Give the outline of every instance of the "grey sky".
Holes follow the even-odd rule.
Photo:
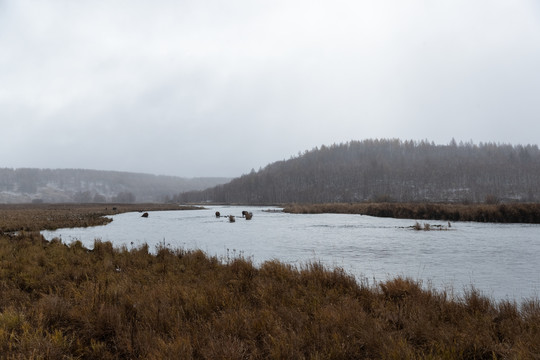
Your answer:
[[[267,1],[249,0],[214,1],[144,0],[0,0],[0,167],[81,168],[143,172],[184,176],[237,176],[319,145],[371,138],[425,139],[446,145],[450,140],[523,144],[538,144],[540,131],[540,4],[537,0],[420,1],[304,0]]]

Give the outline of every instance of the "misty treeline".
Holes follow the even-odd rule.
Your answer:
[[[2,202],[59,202],[100,203],[109,202],[122,203],[145,202],[161,202],[170,201],[173,196],[179,192],[191,190],[201,190],[225,182],[229,179],[217,178],[185,178],[113,171],[105,171],[78,169],[47,169],[25,168],[16,169],[6,168],[0,168],[0,200],[4,198],[12,201],[1,201]]]
[[[316,148],[288,160],[275,162],[256,172],[252,172],[223,185],[219,185],[206,190],[181,193],[174,200],[181,202],[198,202],[205,201],[248,204],[354,202],[368,201],[383,202],[387,201],[406,202],[429,201],[433,202],[494,203],[504,201],[537,202],[540,189],[540,152],[537,145],[515,146],[506,144],[461,142],[452,141],[447,145],[439,145],[426,141],[402,141],[398,139],[369,140],[355,141]]]

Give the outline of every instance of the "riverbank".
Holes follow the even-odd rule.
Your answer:
[[[330,213],[356,214],[380,217],[388,217],[405,219],[428,220],[459,221],[489,222],[498,223],[540,223],[540,204],[534,203],[490,204],[449,204],[427,203],[329,203],[327,204],[293,204],[285,206],[283,211],[288,213],[307,214]]]
[[[0,352],[4,358],[77,358],[85,359],[152,358],[262,359],[267,358],[428,358],[510,358],[531,359],[540,357],[540,304],[537,299],[521,303],[492,301],[471,288],[462,298],[455,299],[445,292],[438,292],[409,279],[398,278],[377,284],[360,283],[342,270],[328,270],[316,262],[298,268],[272,260],[256,267],[248,259],[234,258],[223,262],[202,252],[162,247],[153,255],[146,246],[135,248],[114,248],[111,243],[96,241],[93,250],[86,249],[77,241],[67,245],[55,240],[48,242],[37,232],[24,231],[14,235],[0,234]],[[60,227],[63,217],[53,217],[43,220],[48,228]],[[71,210],[83,218],[92,218],[94,211],[85,207]],[[19,227],[31,221],[27,218]]]
[[[199,209],[202,207],[194,206],[181,206],[173,204],[68,204],[0,204],[0,233],[6,233],[24,230],[29,231],[52,230],[60,228],[83,227],[105,225],[112,220],[106,216],[129,212],[164,211],[171,210],[188,210]]]

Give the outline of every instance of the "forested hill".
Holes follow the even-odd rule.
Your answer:
[[[211,201],[216,202],[258,204],[299,202],[304,203],[377,201],[487,202],[504,201],[538,201],[540,194],[540,152],[537,145],[517,146],[488,143],[481,144],[465,143],[457,144],[454,140],[448,145],[438,145],[425,141],[420,142],[393,140],[364,140],[317,148],[289,160],[275,162],[256,172],[234,179],[229,183],[198,192],[181,193],[176,199],[181,202]]]
[[[123,203],[142,202],[165,202],[180,192],[203,189],[225,183],[231,179],[224,178],[185,178],[135,173],[76,169],[46,169],[24,168],[20,169],[0,168],[0,203],[51,202],[77,202],[86,203],[119,202]]]

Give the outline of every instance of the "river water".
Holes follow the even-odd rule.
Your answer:
[[[140,213],[126,213],[113,216],[113,222],[105,226],[63,229],[42,232],[46,239],[59,238],[66,243],[78,240],[91,249],[95,239],[110,241],[116,246],[138,247],[146,242],[152,250],[160,244],[173,248],[200,249],[223,260],[239,256],[249,258],[256,264],[273,259],[300,266],[313,261],[320,262],[329,267],[340,267],[358,278],[373,283],[404,275],[423,282],[424,287],[430,286],[440,290],[444,289],[458,297],[473,286],[485,295],[497,300],[505,299],[518,301],[540,297],[540,225],[506,224],[492,224],[465,222],[452,223],[448,230],[417,231],[410,228],[416,220],[406,219],[380,218],[358,215],[330,214],[305,215],[287,214],[268,207],[225,207],[221,206],[198,210],[168,211],[149,212],[149,218],[142,218]],[[228,218],[213,216],[217,210],[223,215],[236,215],[236,222],[230,223]],[[242,209],[254,213],[253,219],[248,221],[241,217]],[[448,226],[448,222],[426,221],[432,225]]]

